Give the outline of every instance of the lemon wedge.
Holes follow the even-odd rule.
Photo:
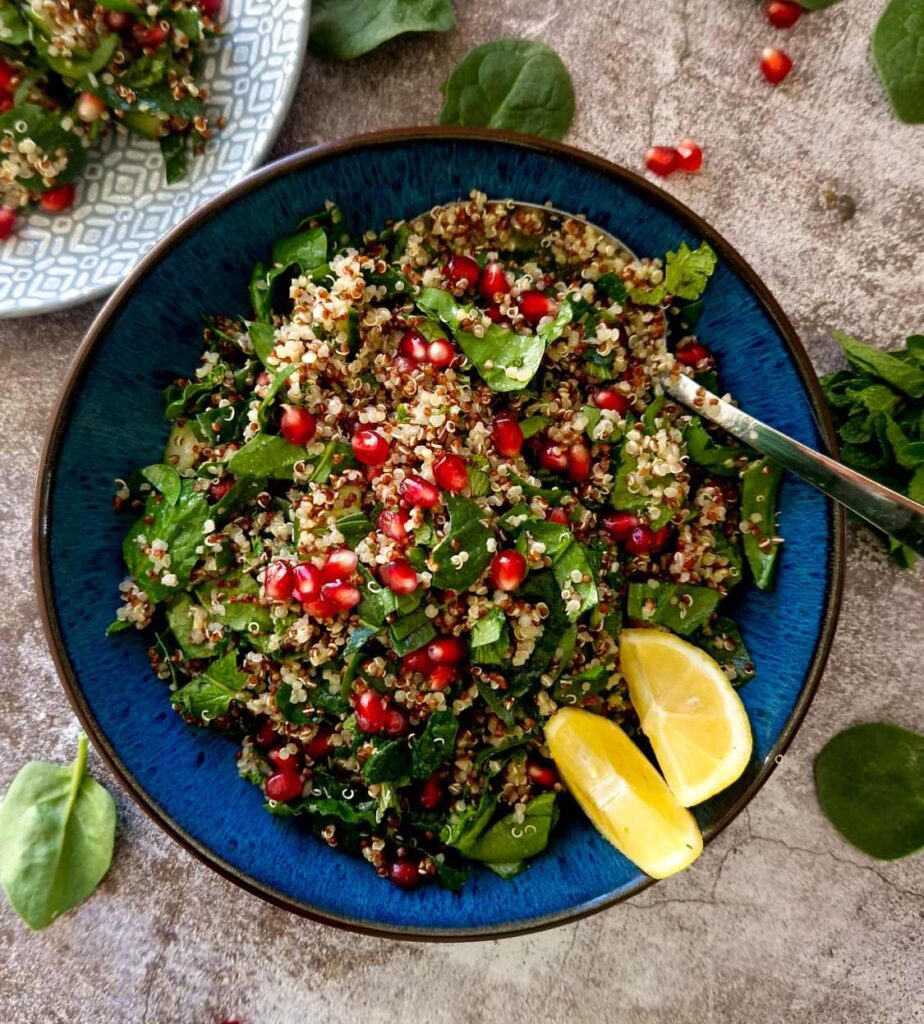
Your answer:
[[[703,851],[702,837],[694,817],[679,804],[653,765],[618,725],[598,715],[572,708],[562,708],[546,723],[545,734],[553,759],[569,790],[588,817],[605,838],[650,876],[664,878],[685,868]]]
[[[741,776],[752,754],[752,735],[745,708],[720,666],[707,653],[674,635],[652,629],[623,629],[619,639],[621,670],[628,683],[630,699],[640,719],[641,729],[650,741],[662,772],[674,795],[683,807],[695,806],[731,785]]]

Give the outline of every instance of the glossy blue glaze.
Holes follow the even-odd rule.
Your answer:
[[[119,546],[128,521],[111,510],[112,480],[160,458],[167,430],[162,414],[161,387],[196,365],[200,344],[199,318],[203,312],[246,313],[249,270],[305,214],[332,198],[344,209],[350,229],[357,232],[467,194],[470,189],[573,209],[617,234],[640,254],[662,254],[683,239],[696,244],[698,232],[663,200],[559,154],[532,151],[497,142],[423,139],[328,155],[310,166],[296,167],[225,205],[170,248],[112,313],[76,387],[51,479],[50,554],[53,602],[65,650],[89,713],[124,768],[161,815],[212,855],[284,900],[355,925],[422,933],[521,928],[598,904],[638,885],[643,876],[581,820],[566,824],[530,870],[509,883],[481,870],[459,896],[432,886],[410,894],[379,880],[365,863],[336,854],[292,822],[266,815],[259,791],[236,777],[233,743],[184,725],[169,705],[164,685],[150,672],[143,638],[133,632],[106,639],[123,575]],[[748,775],[737,788],[696,811],[707,831],[756,777],[783,732],[803,689],[821,629],[833,568],[831,512],[822,496],[791,478],[783,485],[781,526],[786,538],[775,592],[747,594],[738,614],[759,675],[741,691],[754,729],[756,755]],[[699,333],[720,358],[723,384],[753,413],[812,446],[821,445],[806,388],[768,311],[724,258],[709,289]]]

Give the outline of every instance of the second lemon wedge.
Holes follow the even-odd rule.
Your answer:
[[[621,669],[642,729],[652,744],[659,766],[674,796],[686,808],[700,803],[734,783],[744,771],[752,753],[752,734],[744,706],[719,665],[707,653],[674,635],[653,629],[628,629],[621,632],[619,640]]]
[[[546,723],[545,734],[552,756],[570,792],[601,834],[627,857],[654,878],[664,878],[686,868],[703,851],[702,837],[696,822],[689,811],[680,806],[655,768],[618,725],[598,715],[572,708],[562,708]]]

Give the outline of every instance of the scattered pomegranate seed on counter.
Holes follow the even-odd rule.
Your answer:
[[[792,27],[799,19],[804,11],[801,5],[793,0],[770,0],[766,9],[767,18],[774,27],[784,29]]]
[[[673,147],[656,146],[648,149],[645,157],[647,169],[660,177],[665,177],[673,173],[679,167],[679,152]]]
[[[777,85],[787,77],[793,66],[793,62],[785,52],[777,48],[767,47],[762,52],[760,62],[760,69],[766,80],[773,85]]]
[[[703,155],[701,147],[692,139],[686,139],[679,143],[676,148],[678,155],[680,169],[688,173],[696,173],[701,169],[703,161]]]

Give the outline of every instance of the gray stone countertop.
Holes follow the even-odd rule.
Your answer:
[[[542,1021],[707,1024],[711,1022],[911,1022],[924,1020],[924,860],[871,862],[841,841],[816,808],[812,760],[828,737],[852,722],[881,719],[924,730],[924,573],[897,572],[868,531],[850,528],[844,607],[827,670],[804,725],[769,784],[690,870],[590,919],[533,936],[473,944],[423,945],[359,937],[287,915],[226,882],[169,840],[117,786],[94,754],[90,768],[114,790],[120,811],[117,853],[109,875],[93,898],[42,933],[30,933],[0,899],[0,1023],[5,1024],[213,1024],[234,1015],[247,1024]],[[471,45],[502,36],[528,36],[553,44],[573,72],[579,110],[567,141],[638,170],[646,146],[693,136],[706,148],[702,174],[669,178],[665,186],[720,230],[758,270],[792,319],[820,373],[839,365],[832,330],[842,328],[883,345],[924,329],[924,128],[901,125],[891,114],[869,59],[870,32],[886,0],[851,0],[806,18],[784,36],[768,26],[756,0],[638,2],[634,0],[459,0],[459,25],[451,35],[407,39],[347,66],[308,59],[298,94],[276,147],[276,156],[351,133],[436,120],[440,82]],[[97,307],[85,306],[63,314],[0,323],[0,594],[0,694],[0,792],[27,759],[69,760],[78,730],[46,649],[36,606],[30,557],[31,495],[45,427],[66,369]],[[772,90],[757,73],[758,53],[767,43],[786,46],[797,66],[784,86]],[[857,213],[845,222],[822,199],[828,187],[852,196]]]

